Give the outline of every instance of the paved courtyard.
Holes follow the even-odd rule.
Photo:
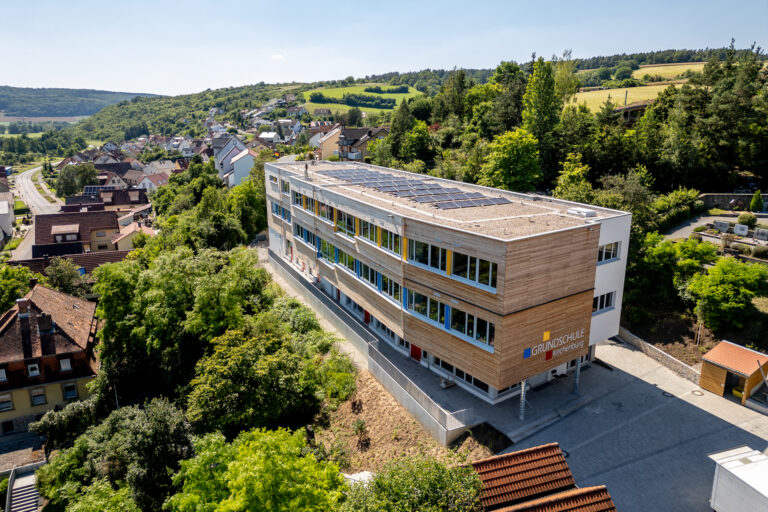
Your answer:
[[[595,366],[590,371],[606,375],[600,390],[584,388],[596,397],[591,403],[512,447],[516,450],[557,440],[569,455],[568,461],[579,486],[606,484],[621,512],[646,511],[673,511],[677,512],[710,510],[708,502],[715,466],[706,454],[746,444],[761,451],[768,447],[768,418],[729,400],[701,390],[694,384],[678,376],[641,353],[621,343],[607,342],[597,347],[597,357],[614,367],[614,372]]]

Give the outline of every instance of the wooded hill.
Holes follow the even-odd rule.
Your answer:
[[[150,94],[106,91],[86,89],[40,88],[26,88],[6,86],[0,86],[0,111],[7,116],[28,117],[66,117],[89,116],[110,105],[139,96],[155,96]]]

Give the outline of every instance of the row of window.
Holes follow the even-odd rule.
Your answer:
[[[608,261],[619,258],[619,242],[614,242],[612,243],[606,244],[599,247],[598,252],[598,262]]]
[[[497,279],[498,265],[486,260],[454,251],[452,255],[451,270],[451,275],[472,281],[493,288],[497,287]],[[447,249],[438,246],[417,241],[412,241],[409,245],[409,252],[408,257],[412,262],[431,267],[441,272],[447,273],[448,266]]]
[[[301,239],[306,243],[314,248],[316,245],[316,235],[311,231],[298,223],[293,223],[293,231],[294,237],[297,237]]]
[[[318,256],[347,268],[359,278],[399,303],[401,299],[401,287],[399,283],[393,279],[385,275],[378,272],[368,265],[356,259],[352,256],[321,238],[316,238],[319,242]]]
[[[47,403],[45,388],[34,388],[29,391],[31,405],[36,406],[43,405]],[[75,383],[62,384],[62,393],[65,400],[72,400],[78,397],[77,387]],[[6,393],[4,394],[0,394],[0,411],[8,411],[14,409],[13,401],[11,393]]]
[[[291,214],[290,210],[284,207],[277,203],[273,202],[271,204],[271,213],[276,216],[280,217],[284,220],[289,223],[291,222]]]
[[[493,347],[495,338],[495,324],[454,307],[448,307],[438,300],[409,290],[407,298],[407,308],[414,313],[446,326],[449,330]]]
[[[615,299],[615,292],[612,291],[605,294],[600,295],[593,298],[592,313],[597,313],[614,307]]]
[[[485,393],[488,393],[489,387],[487,384],[464,371],[435,356],[432,356],[432,363],[438,366],[443,370],[451,374],[473,386]]]
[[[40,368],[38,363],[32,363],[27,365],[27,372],[29,377],[35,377],[40,375]],[[59,359],[60,371],[67,372],[72,370],[71,364],[71,360],[69,358]],[[7,376],[6,369],[0,367],[0,382],[7,382]]]

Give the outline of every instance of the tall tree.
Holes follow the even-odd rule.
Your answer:
[[[522,127],[538,141],[539,155],[544,180],[548,182],[554,177],[557,170],[557,156],[556,139],[554,131],[558,123],[562,105],[556,93],[554,76],[552,64],[540,58],[534,63],[532,74],[528,82],[523,98]]]
[[[569,49],[563,52],[562,58],[556,60],[554,72],[555,82],[555,93],[562,106],[567,103],[574,97],[578,89],[579,81],[576,75],[576,62],[572,57],[572,51]]]

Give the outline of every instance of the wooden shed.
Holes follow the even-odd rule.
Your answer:
[[[740,398],[742,405],[763,383],[763,376],[760,369],[768,376],[768,355],[724,340],[719,343],[707,353],[703,357],[699,387],[722,396],[728,392]]]

